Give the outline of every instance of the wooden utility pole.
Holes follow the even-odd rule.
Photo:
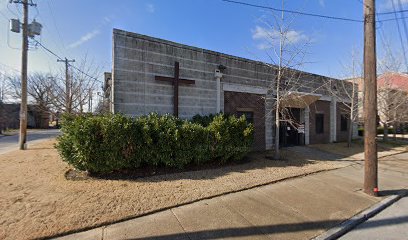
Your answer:
[[[71,113],[72,111],[71,91],[71,82],[69,76],[69,63],[71,62],[75,62],[75,59],[69,60],[66,58],[63,60],[58,59],[57,62],[64,62],[65,64],[65,104],[65,112],[67,113]]]
[[[375,0],[364,0],[364,141],[365,161],[364,192],[373,196],[378,196],[378,170],[377,147],[376,139],[377,123],[377,84],[376,61],[376,39],[375,16]]]
[[[23,22],[22,26],[23,30],[22,35],[23,39],[22,44],[22,54],[21,77],[21,95],[20,116],[20,126],[19,145],[19,149],[22,150],[26,149],[27,127],[27,68],[28,62],[27,64],[28,58],[28,0],[22,0],[23,10]]]

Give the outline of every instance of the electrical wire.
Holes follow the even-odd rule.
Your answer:
[[[402,50],[405,64],[407,68],[407,72],[408,70],[408,64],[406,56],[406,52],[404,43],[401,32],[400,27],[399,21],[397,19],[397,27],[398,35],[399,37]],[[394,12],[395,18],[397,18],[397,12],[395,7],[394,0],[391,0],[392,5]]]
[[[41,43],[35,39],[32,40],[34,41],[45,50],[54,56],[58,59],[63,61],[66,59],[61,57],[48,48],[46,47]],[[98,82],[103,83],[103,82],[83,71],[74,65],[70,63],[68,63],[68,65],[79,72],[92,79]]]
[[[241,5],[253,7],[266,9],[274,11],[281,12],[296,14],[301,15],[313,17],[323,18],[327,19],[338,20],[344,21],[355,22],[363,23],[365,21],[361,20],[348,18],[342,17],[333,16],[317,14],[313,13],[304,12],[292,10],[287,10],[276,8],[265,6],[259,5],[243,2],[231,0],[222,0],[222,1]]]
[[[400,13],[402,19],[403,27],[406,39],[408,39],[408,30],[407,25],[405,19],[404,12],[401,12]],[[398,0],[398,7],[400,11],[402,10],[402,5],[401,0]],[[407,60],[404,61],[406,61],[406,65],[407,71],[408,73],[408,67]],[[405,51],[404,54],[405,56]]]
[[[64,41],[60,32],[56,23],[55,16],[53,10],[51,6],[50,1],[47,1],[47,5],[50,12],[51,17],[59,39],[61,44],[62,44],[63,49],[65,50],[66,48]]]
[[[350,22],[363,23],[364,21],[362,20],[350,18],[334,16],[317,14],[308,12],[299,11],[291,10],[287,10],[271,7],[260,5],[243,2],[232,0],[222,0],[222,1],[235,4],[252,7],[266,9],[274,11],[281,12],[296,14],[306,16],[312,17],[323,18],[333,20],[337,20]],[[408,10],[403,9],[403,10],[387,12],[381,12],[375,14],[377,15],[387,15],[391,14],[398,13],[408,12]],[[399,19],[404,19],[407,17],[398,18],[394,17],[394,18],[381,19],[377,19],[376,22],[382,22],[395,21]],[[365,5],[363,1],[359,0],[357,1],[361,2],[364,6]]]

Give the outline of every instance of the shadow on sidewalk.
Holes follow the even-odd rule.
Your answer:
[[[280,224],[255,227],[232,228],[209,230],[163,235],[138,238],[127,238],[132,240],[141,239],[150,240],[187,239],[218,239],[222,238],[245,237],[251,237],[263,235],[271,235],[275,234],[296,232],[314,230],[323,230],[328,229],[342,222],[342,220],[335,220],[308,222],[300,223]],[[400,217],[385,219],[370,221],[369,224],[364,224],[362,228],[374,228],[382,226],[387,226],[405,223],[408,221],[408,215],[403,217]]]
[[[404,196],[402,197],[407,197],[408,189],[394,189],[390,190],[385,190],[379,191],[379,196],[383,197],[384,196],[398,195],[402,194]]]

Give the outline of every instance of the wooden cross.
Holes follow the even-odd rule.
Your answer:
[[[195,84],[195,81],[193,80],[183,79],[179,78],[179,62],[175,62],[174,73],[174,78],[170,77],[159,76],[155,76],[155,80],[159,81],[163,81],[170,82],[173,84],[173,89],[174,91],[173,98],[174,116],[178,117],[178,100],[179,94],[178,92],[179,88],[179,84],[190,85]]]

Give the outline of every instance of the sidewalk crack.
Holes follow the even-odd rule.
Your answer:
[[[191,238],[189,234],[181,223],[181,222],[177,216],[174,212],[173,209],[170,209],[171,212],[176,219],[182,229],[188,238],[189,239],[191,240]]]

